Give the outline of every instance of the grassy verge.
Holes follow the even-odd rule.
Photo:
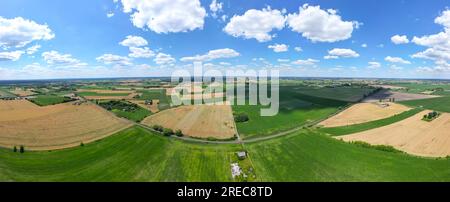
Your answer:
[[[319,128],[318,130],[325,133],[335,136],[345,135],[359,132],[375,128],[381,127],[387,125],[403,120],[412,116],[418,113],[424,109],[420,108],[415,108],[410,110],[390,117],[365,123],[357,124],[346,126],[337,127],[323,128]]]

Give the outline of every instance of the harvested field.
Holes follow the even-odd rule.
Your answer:
[[[401,113],[410,109],[412,109],[403,105],[398,104],[394,103],[380,103],[359,103],[354,105],[340,113],[323,121],[318,124],[327,127],[333,127],[350,125],[368,122],[385,118]]]
[[[10,91],[12,93],[18,96],[21,96],[22,97],[34,95],[35,93],[30,90],[25,90],[21,88],[15,88],[14,90]]]
[[[376,145],[390,145],[397,149],[414,155],[432,157],[444,157],[450,155],[450,129],[450,113],[444,113],[434,120],[430,122],[421,120],[424,115],[432,111],[426,110],[402,121],[393,124],[378,128],[358,133],[337,137],[346,141],[361,141]]]
[[[386,90],[382,90],[377,93],[364,99],[363,102],[379,102],[379,100],[383,100],[384,101],[388,100],[392,98],[396,101],[403,101],[412,100],[423,99],[439,97],[440,96],[421,94],[405,93],[401,92]]]
[[[170,128],[174,130],[180,129],[185,135],[193,137],[225,139],[232,138],[236,133],[233,115],[232,114],[231,106],[227,105],[190,105],[188,106],[182,106],[162,111],[143,120],[142,123],[149,126],[156,125],[160,125],[166,128]]]
[[[72,103],[68,103],[43,107],[39,107],[25,100],[15,100],[13,101],[0,101],[0,146],[10,148],[14,146],[24,145],[26,150],[50,150],[66,148],[80,145],[81,142],[86,143],[94,141],[103,138],[130,126],[131,124],[124,120],[117,118],[112,114],[95,105],[91,104],[73,105]]]
[[[134,91],[128,90],[110,90],[94,89],[78,89],[77,92],[91,92],[101,94],[109,94],[122,93],[126,93],[131,94],[129,93],[134,93]]]

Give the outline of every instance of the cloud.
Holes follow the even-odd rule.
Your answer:
[[[273,45],[269,45],[268,48],[273,49],[274,52],[284,52],[288,51],[288,46],[284,44],[275,44]]]
[[[294,31],[302,34],[302,36],[314,42],[334,42],[348,39],[351,37],[353,30],[359,28],[360,23],[356,21],[343,21],[339,15],[337,15],[337,11],[332,9],[324,10],[320,9],[320,6],[309,6],[308,4],[304,4],[303,6],[299,8],[299,13],[289,14],[287,18],[287,22],[290,28]]]
[[[139,28],[147,28],[157,33],[174,33],[191,31],[197,29],[203,29],[204,21],[206,14],[206,10],[201,5],[199,0],[154,0],[150,1],[136,0],[121,0],[123,7],[123,12],[131,14],[131,20],[134,25]]]
[[[225,49],[220,49],[212,50],[207,53],[203,55],[199,55],[188,57],[184,57],[179,60],[183,62],[203,61],[209,61],[222,58],[231,58],[240,56],[240,53],[232,49],[228,48],[223,48]]]
[[[397,71],[403,70],[403,67],[398,66],[394,64],[390,66],[390,70]]]
[[[366,68],[371,69],[376,69],[381,67],[381,64],[378,62],[368,62],[368,67]]]
[[[300,52],[304,50],[300,47],[295,47],[294,50],[298,52]]]
[[[54,38],[55,36],[47,25],[42,25],[30,20],[25,19],[21,17],[17,17],[12,19],[7,19],[0,16],[0,47],[7,48],[15,47],[18,48],[23,47],[30,43],[34,41],[41,40],[49,40]]]
[[[96,58],[97,61],[109,65],[125,66],[129,66],[132,65],[131,59],[127,57],[123,56],[116,55],[112,54],[104,54]]]
[[[225,26],[224,31],[228,34],[235,37],[242,37],[246,39],[254,38],[259,42],[264,42],[269,41],[275,36],[269,33],[276,29],[281,30],[285,25],[285,18],[279,10],[273,10],[269,7],[259,10],[252,9],[248,10],[242,16],[235,15],[230,19],[229,23]]]
[[[365,43],[361,45],[361,47],[366,48],[369,46]]]
[[[300,59],[292,62],[290,63],[294,65],[305,66],[315,66],[316,64],[316,63],[320,62],[319,60],[315,60],[315,59],[308,58],[307,60],[302,60]]]
[[[158,53],[155,58],[154,61],[156,64],[161,65],[171,65],[176,62],[176,59],[174,58],[169,54],[162,53]]]
[[[141,47],[129,47],[130,52],[128,56],[134,58],[149,58],[155,56],[155,53],[147,47],[139,48]]]
[[[218,3],[217,0],[212,0],[211,4],[209,6],[210,10],[212,13],[211,15],[215,18],[217,17],[217,13],[223,12],[222,11],[223,3]]]
[[[112,17],[115,15],[114,12],[109,12],[106,14],[107,18],[111,18]]]
[[[0,52],[0,61],[15,61],[19,60],[22,55],[23,53],[24,55],[24,51],[12,51],[10,52]]]
[[[56,51],[52,50],[53,51],[49,51],[42,53],[42,56],[43,58],[48,64],[60,66],[84,66],[88,65],[86,63],[82,63],[77,59],[73,58],[72,55],[68,54],[62,54]]]
[[[286,63],[290,61],[289,59],[277,59],[278,62],[282,63]]]
[[[409,43],[409,40],[406,35],[401,35],[403,36],[397,35],[395,35],[391,37],[391,41],[395,44],[405,44]]]
[[[26,53],[29,55],[31,55],[37,52],[41,47],[40,45],[35,45],[33,46],[32,46],[26,49]]]
[[[323,59],[337,59],[341,57],[346,58],[355,58],[361,56],[358,53],[350,49],[335,48],[329,51],[328,50],[328,55],[323,57],[325,58]]]
[[[411,62],[403,59],[399,57],[395,57],[387,56],[386,58],[385,56],[385,61],[387,61],[393,63],[409,64],[411,64]]]
[[[136,36],[130,35],[125,38],[127,39],[125,39],[119,43],[120,45],[128,47],[139,47],[148,45],[148,41],[143,38],[139,36]]]
[[[423,46],[428,48],[423,51],[416,53],[411,56],[413,58],[419,58],[433,60],[436,66],[435,69],[442,70],[450,70],[450,68],[446,65],[450,59],[450,10],[445,10],[441,15],[435,18],[434,23],[444,26],[444,31],[439,33],[430,35],[426,35],[421,37],[413,36],[412,42],[418,45]]]

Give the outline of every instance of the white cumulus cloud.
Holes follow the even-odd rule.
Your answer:
[[[304,4],[303,6],[299,8],[299,13],[289,14],[287,18],[287,22],[290,28],[294,31],[302,34],[302,36],[314,42],[334,42],[348,39],[351,37],[353,30],[358,28],[360,24],[356,21],[345,21],[341,19],[341,16],[337,15],[337,11],[332,9],[324,10],[321,9],[320,6],[309,6],[308,4]]]
[[[24,55],[24,51],[12,51],[10,52],[0,52],[0,61],[15,61],[19,60],[22,55],[23,53]]]
[[[201,5],[199,0],[121,0],[123,7],[123,12],[131,14],[131,19],[134,25],[139,28],[147,28],[157,33],[168,33],[185,32],[197,29],[203,29],[204,21],[206,14],[206,10]]]
[[[161,65],[171,65],[176,62],[176,59],[174,58],[169,54],[162,53],[158,53],[155,58],[154,61],[156,64]]]
[[[32,42],[38,40],[49,40],[55,37],[50,28],[46,25],[39,24],[31,20],[25,19],[21,17],[18,17],[10,19],[4,18],[0,16],[0,47],[6,48],[17,47],[15,48],[23,47]]]
[[[318,64],[319,60],[316,60],[314,59],[309,58],[305,60],[300,60],[302,59],[294,61],[290,64],[296,65],[303,66],[315,66],[317,62]]]
[[[337,59],[341,57],[346,58],[355,58],[361,56],[358,53],[350,49],[335,48],[329,51],[328,50],[328,55],[323,58],[326,59]]]
[[[273,49],[274,52],[284,52],[288,51],[288,45],[284,44],[275,44],[273,45],[269,45],[268,48]]]
[[[40,45],[35,45],[33,46],[32,46],[26,49],[26,53],[30,55],[31,55],[37,52],[41,47]]]
[[[43,59],[49,64],[63,66],[84,66],[88,64],[84,63],[81,63],[80,60],[73,58],[71,54],[62,54],[56,51],[52,50],[53,51],[49,51],[42,53],[42,55]]]
[[[397,35],[395,35],[391,37],[391,41],[395,44],[405,44],[409,43],[409,40],[406,35],[401,35],[403,36]]]
[[[130,35],[125,38],[127,39],[125,39],[119,43],[120,45],[128,47],[139,47],[148,45],[147,39],[146,41],[143,37]]]
[[[264,42],[269,41],[275,36],[270,33],[274,30],[281,30],[285,25],[285,18],[280,10],[273,10],[269,7],[260,10],[252,9],[248,10],[242,15],[235,15],[230,19],[229,23],[225,26],[224,31],[228,34],[235,37],[242,37],[246,39],[250,39],[253,38],[260,42]]]
[[[131,47],[129,48],[130,52],[128,56],[134,58],[149,58],[155,56],[155,53],[147,47],[139,48],[141,47]]]
[[[381,67],[381,64],[378,62],[368,62],[368,67],[366,68],[372,69],[376,69]]]
[[[403,59],[399,57],[395,57],[387,56],[386,58],[385,56],[385,61],[387,61],[393,63],[409,64],[411,64],[411,62]]]
[[[127,57],[123,56],[116,55],[112,54],[104,54],[96,58],[97,61],[109,65],[127,66],[133,65],[132,64],[131,59]]]
[[[209,61],[222,58],[231,58],[240,56],[240,53],[232,49],[228,48],[223,48],[225,49],[220,49],[212,50],[207,53],[203,55],[198,55],[194,56],[186,57],[181,58],[180,61],[184,62],[201,61]]]
[[[217,2],[217,0],[212,0],[211,4],[209,6],[210,10],[212,13],[211,15],[215,18],[217,17],[217,13],[222,12],[223,3],[221,2]]]

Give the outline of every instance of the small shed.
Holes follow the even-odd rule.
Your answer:
[[[245,151],[240,151],[236,153],[238,154],[237,155],[240,160],[241,158],[241,160],[246,158],[247,154]]]

